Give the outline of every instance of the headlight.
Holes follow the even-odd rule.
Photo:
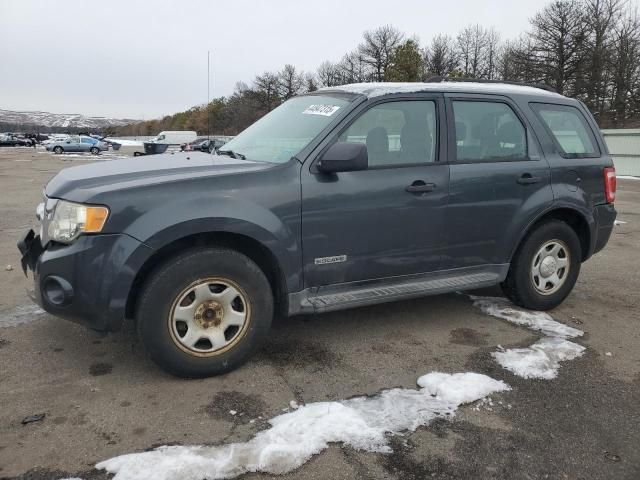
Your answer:
[[[87,206],[65,201],[58,201],[51,221],[48,228],[48,235],[51,240],[63,243],[72,243],[81,233],[97,233],[101,231],[105,223],[109,213],[108,208],[103,206]]]

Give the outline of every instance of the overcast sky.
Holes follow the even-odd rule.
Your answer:
[[[207,101],[207,49],[212,51],[212,97],[231,94],[237,81],[250,82],[255,75],[267,70],[277,71],[287,62],[301,70],[314,71],[324,59],[335,61],[359,43],[363,31],[389,23],[410,35],[417,35],[423,44],[437,33],[454,34],[468,24],[475,23],[496,27],[503,39],[517,36],[528,27],[528,19],[546,4],[548,0],[325,0],[313,3],[297,0],[220,0],[216,1],[178,0],[149,1],[131,0],[86,1],[78,0],[0,0],[0,109],[33,110],[124,118],[148,119],[177,112]]]

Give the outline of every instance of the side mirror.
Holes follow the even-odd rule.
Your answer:
[[[317,169],[321,172],[330,173],[356,171],[366,170],[368,167],[368,155],[366,145],[360,143],[338,142],[330,147],[319,160],[316,164]]]

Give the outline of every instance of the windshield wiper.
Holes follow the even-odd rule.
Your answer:
[[[220,155],[226,155],[231,157],[235,159],[239,159],[246,160],[246,156],[242,154],[231,150],[217,150],[217,154]]]

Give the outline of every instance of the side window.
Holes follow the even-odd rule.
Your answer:
[[[370,167],[378,167],[417,164],[421,164],[435,161],[436,143],[436,109],[434,101],[422,100],[413,101],[393,101],[377,105],[367,110],[350,125],[340,136],[338,141],[346,142],[365,143],[367,148]]]
[[[93,142],[88,138],[82,138],[81,142],[85,144],[92,144]]]
[[[553,137],[558,148],[563,156],[574,158],[599,156],[599,151],[596,145],[594,136],[583,114],[575,107],[564,105],[560,105],[536,103],[531,103],[532,107]]]
[[[460,101],[454,100],[452,104],[454,113],[456,138],[456,161],[518,160],[527,159],[527,150],[526,131],[520,120],[513,111],[509,105],[500,102],[480,101]]]

